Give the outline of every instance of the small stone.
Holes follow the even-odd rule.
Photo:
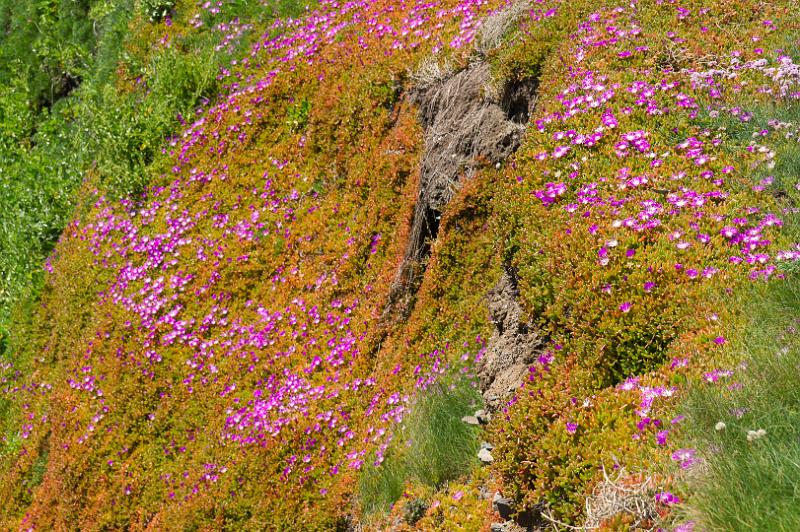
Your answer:
[[[478,419],[474,416],[464,416],[462,419],[463,422],[469,425],[477,426],[481,424],[479,423]]]
[[[491,419],[491,415],[484,410],[482,409],[475,412],[475,416],[480,423],[483,424],[488,424]]]
[[[486,449],[481,449],[478,453],[478,457],[483,464],[489,464],[493,463],[494,459],[490,451]]]
[[[492,502],[493,510],[497,512],[502,519],[510,520],[514,511],[514,500],[504,497],[498,492],[496,492]]]
[[[489,451],[492,451],[494,448],[493,444],[483,441],[485,442],[481,442],[480,447],[480,449],[485,449]]]
[[[490,532],[505,532],[505,523],[492,523],[490,526]]]

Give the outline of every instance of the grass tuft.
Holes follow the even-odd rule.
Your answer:
[[[441,383],[432,387],[420,396],[395,436],[393,443],[387,451],[385,461],[379,467],[372,464],[362,474],[359,487],[361,505],[366,514],[384,513],[402,496],[406,483],[414,481],[436,489],[470,471],[477,463],[477,453],[480,446],[478,429],[463,422],[461,417],[473,413],[480,400],[480,394],[469,381],[462,379],[448,383]]]
[[[688,436],[704,454],[705,466],[689,501],[691,517],[698,520],[704,530],[800,530],[800,515],[797,511],[800,491],[797,481],[800,476],[800,389],[797,385],[797,372],[800,367],[800,346],[796,331],[800,309],[800,276],[793,275],[782,283],[754,288],[748,299],[752,316],[736,351],[742,356],[735,382],[700,387],[691,394],[686,405]],[[748,433],[764,429],[767,435],[757,438],[748,438]]]
[[[703,467],[688,480],[690,496],[686,512],[704,530],[800,530],[800,514],[797,510],[800,494],[797,480],[800,476],[800,387],[796,384],[800,364],[800,273],[795,262],[780,268],[785,279],[766,284],[756,284],[747,288],[736,304],[746,311],[743,326],[730,335],[731,348],[720,363],[735,373],[724,382],[698,385],[691,389],[684,406],[687,421],[685,430],[688,444],[697,447],[704,457]],[[751,176],[755,183],[767,176],[774,177],[773,192],[785,207],[793,207],[798,201],[797,189],[800,154],[794,135],[800,124],[800,109],[796,103],[784,105],[758,105],[752,108],[752,117],[749,124],[728,119],[720,122],[728,136],[744,145],[754,138],[751,133],[771,125],[782,134],[773,140],[774,162],[767,169],[754,171]],[[800,220],[794,208],[784,210],[785,232],[796,239],[800,234]]]

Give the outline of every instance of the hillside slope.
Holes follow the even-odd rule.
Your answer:
[[[725,381],[736,361],[728,340],[746,321],[749,285],[792,281],[800,252],[792,226],[799,181],[793,167],[776,163],[770,139],[799,129],[789,116],[800,98],[800,69],[796,64],[800,16],[791,2],[542,0],[512,4],[491,0],[324,2],[297,18],[277,19],[218,75],[220,95],[148,162],[145,193],[127,196],[87,169],[71,221],[45,264],[45,282],[32,311],[19,310],[0,364],[0,522],[5,529],[352,529],[364,528],[485,529],[494,521],[491,488],[514,500],[518,520],[625,527],[675,526],[694,510],[674,510],[678,500],[698,490],[698,451],[686,447],[679,410],[686,390]],[[393,472],[425,434],[446,429],[418,422],[437,393],[494,414],[479,436],[493,443],[493,465],[484,467],[469,459],[438,479],[398,471],[400,490],[388,515],[365,503],[365,479]],[[143,28],[166,36],[151,46],[165,46],[214,4],[177,3]],[[644,513],[602,504],[618,485],[641,487]],[[477,392],[447,395],[466,383]]]

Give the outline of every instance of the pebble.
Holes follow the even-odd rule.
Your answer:
[[[463,422],[469,425],[477,426],[481,424],[475,416],[464,416],[462,419]]]
[[[489,464],[493,463],[494,459],[490,451],[486,449],[481,449],[478,453],[478,457],[483,464]]]
[[[478,421],[482,424],[488,424],[491,419],[491,417],[489,413],[482,409],[476,411],[474,417],[476,417]]]

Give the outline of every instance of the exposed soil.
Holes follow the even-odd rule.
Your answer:
[[[413,89],[408,97],[419,107],[419,118],[424,130],[425,147],[421,162],[420,186],[409,239],[403,261],[395,277],[384,316],[404,320],[412,310],[417,289],[424,273],[432,242],[437,238],[442,214],[463,180],[469,178],[482,166],[501,163],[516,151],[520,144],[531,112],[535,104],[536,80],[528,79],[504,83],[497,95],[492,95],[490,89],[492,82],[489,66],[481,60],[465,69]]]
[[[487,294],[489,316],[494,325],[495,330],[488,343],[486,352],[479,361],[477,367],[481,387],[487,407],[491,410],[497,410],[502,404],[527,378],[529,367],[544,347],[544,340],[535,328],[528,325],[524,320],[524,313],[518,302],[519,294],[516,273],[510,268],[506,268],[500,280]]]

